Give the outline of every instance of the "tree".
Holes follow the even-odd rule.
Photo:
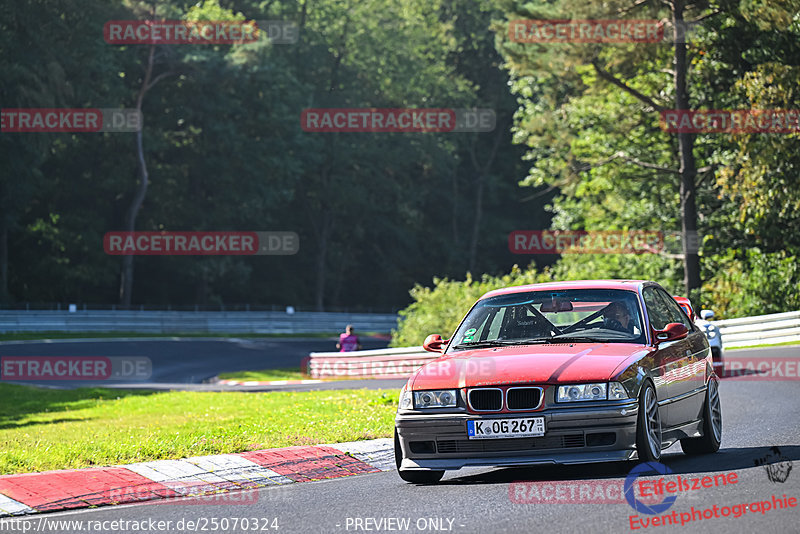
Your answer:
[[[109,46],[97,46],[102,25],[110,16],[106,2],[62,0],[56,1],[32,0],[27,2],[0,2],[0,31],[0,61],[4,82],[0,88],[0,97],[4,108],[81,107],[115,107],[121,87],[114,75],[116,60]],[[58,213],[35,211],[49,206],[45,199],[56,190],[57,176],[49,169],[45,170],[48,162],[69,153],[72,161],[79,160],[83,148],[87,147],[86,136],[104,139],[102,134],[36,133],[6,133],[0,134],[0,157],[6,164],[0,176],[0,304],[19,297],[9,287],[24,277],[33,269],[23,243],[31,249],[30,242],[46,242],[58,232],[49,231],[63,220]],[[48,292],[52,283],[53,271],[43,270],[44,278],[37,283]],[[85,62],[85,57],[93,57],[92,63]]]
[[[661,210],[671,203],[662,185],[677,178],[678,223],[683,236],[684,289],[690,295],[700,288],[700,259],[689,238],[698,231],[698,199],[713,203],[708,191],[716,186],[707,178],[721,167],[728,141],[703,139],[699,147],[696,133],[667,134],[656,127],[659,110],[693,110],[724,101],[724,94],[706,91],[708,68],[703,60],[713,42],[715,21],[730,17],[737,9],[727,4],[714,9],[705,1],[672,0],[667,2],[616,2],[601,6],[593,3],[537,2],[517,12],[508,4],[509,18],[524,17],[562,19],[592,19],[627,18],[669,20],[672,35],[667,44],[633,44],[623,45],[563,44],[529,45],[505,41],[503,49],[515,84],[513,90],[523,98],[526,106],[517,124],[518,139],[526,141],[533,164],[528,181],[529,185],[555,185],[576,200],[563,199],[556,204],[555,224],[583,227],[589,221],[609,227],[656,223],[661,230],[672,230],[672,217]],[[641,180],[656,173],[658,183],[645,185]],[[623,208],[630,204],[647,211],[636,214]],[[734,84],[735,74],[714,87]],[[637,178],[637,185],[631,188],[625,181]],[[635,166],[639,171],[624,168]]]

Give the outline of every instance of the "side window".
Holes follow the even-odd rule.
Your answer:
[[[653,328],[657,330],[662,330],[668,323],[673,322],[670,313],[663,300],[658,295],[653,287],[648,287],[643,290],[643,295],[650,322]]]
[[[683,324],[690,330],[692,329],[692,325],[690,324],[689,320],[683,312],[677,302],[663,290],[658,290],[657,293],[660,298],[665,302],[665,306],[670,316],[670,322],[674,322]]]

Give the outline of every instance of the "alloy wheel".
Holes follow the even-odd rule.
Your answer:
[[[647,387],[645,391],[644,403],[646,411],[646,432],[650,451],[653,457],[659,457],[661,448],[661,426],[657,400],[651,387]]]

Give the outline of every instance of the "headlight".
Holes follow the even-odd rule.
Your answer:
[[[436,390],[432,391],[413,391],[414,407],[418,409],[423,408],[431,408],[454,407],[456,406],[456,390]]]
[[[556,402],[573,402],[599,400],[615,400],[628,398],[628,395],[623,386],[617,382],[609,383],[596,383],[558,386]]]
[[[403,389],[401,392],[399,402],[399,409],[403,409],[405,410],[412,409],[412,395],[410,391]]]

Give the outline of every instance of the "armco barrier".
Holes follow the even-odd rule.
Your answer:
[[[404,378],[429,361],[436,359],[442,354],[424,351],[421,347],[410,347],[406,348],[382,349],[347,352],[331,352],[311,353],[308,362],[308,372],[312,378],[372,377],[377,378]]]
[[[426,363],[437,358],[440,354],[427,352],[420,347],[401,348],[346,352],[311,353],[308,362],[308,371],[312,378],[368,377],[393,378],[404,378]],[[724,347],[729,348],[794,341],[800,342],[800,311],[717,321],[712,322],[720,328]]]
[[[792,341],[800,341],[800,311],[715,321],[711,322],[720,328],[724,348],[744,347],[763,344],[774,344]]]
[[[17,332],[126,332],[166,334],[171,333],[255,333],[278,334],[329,333],[342,331],[347,324],[353,324],[357,332],[374,332],[387,333],[397,326],[397,316],[392,314],[297,312],[290,314],[281,311],[249,312],[120,311],[42,311],[0,310],[0,333]]]

